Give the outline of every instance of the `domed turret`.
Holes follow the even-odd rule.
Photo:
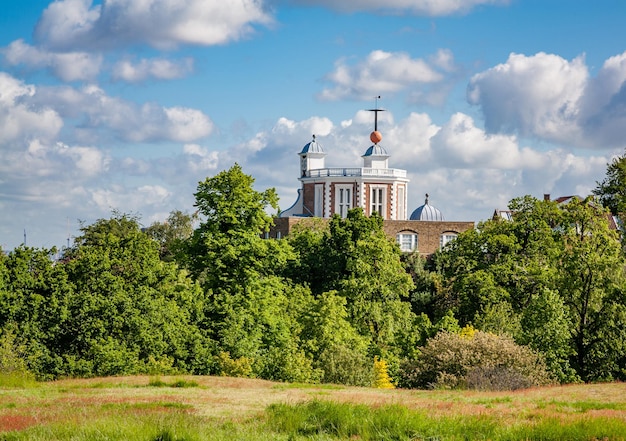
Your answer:
[[[303,148],[300,154],[315,153],[320,153],[325,154],[325,153],[322,147],[316,140],[316,136],[314,134],[313,137],[312,141],[306,144]]]
[[[437,209],[429,204],[429,196],[427,193],[424,205],[421,206],[414,210],[410,217],[410,220],[431,221],[445,221],[443,214]]]
[[[316,140],[316,136],[312,135],[313,140],[305,145],[299,155],[301,159],[301,176],[305,177],[310,170],[317,169],[321,169],[325,167],[325,158],[326,154],[320,144]]]

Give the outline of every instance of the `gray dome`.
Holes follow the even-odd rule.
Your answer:
[[[381,146],[378,144],[374,144],[368,148],[363,157],[372,156],[383,156],[388,157],[389,155],[385,148]]]
[[[424,205],[421,206],[414,210],[410,217],[410,220],[431,221],[445,221],[443,214],[436,208],[430,205],[428,201],[428,195],[426,195],[426,199]]]
[[[313,140],[305,145],[302,150],[300,154],[307,153],[324,153],[324,151],[322,147],[316,140],[316,138],[314,134],[313,136]]]

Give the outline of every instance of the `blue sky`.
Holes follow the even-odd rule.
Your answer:
[[[298,153],[314,134],[325,149],[329,166],[360,166],[374,122],[369,109],[380,94],[382,145],[391,153],[390,167],[408,169],[410,211],[422,204],[425,192],[448,220],[482,221],[517,195],[587,195],[604,176],[607,162],[626,148],[626,3],[622,0],[402,0],[337,2],[329,0],[74,0],[13,2],[0,1],[0,246],[7,251],[22,243],[27,232],[27,245],[39,247],[65,246],[68,238],[79,234],[80,223],[109,217],[112,210],[139,215],[144,226],[165,219],[171,210],[193,211],[193,196],[198,182],[238,163],[256,179],[257,189],[276,187],[283,210],[294,203],[298,186]]]

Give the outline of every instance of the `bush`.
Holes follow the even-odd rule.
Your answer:
[[[21,354],[21,350],[12,331],[8,329],[4,329],[0,336],[0,387],[27,387],[35,382],[34,375],[28,371],[24,358]]]
[[[447,332],[441,332],[429,340],[418,358],[404,363],[400,370],[400,385],[404,387],[417,388],[468,388],[486,390],[511,390],[548,384],[552,382],[542,358],[530,348],[518,345],[509,337],[477,331],[468,336]]]
[[[252,359],[247,357],[241,357],[236,359],[232,359],[229,352],[220,352],[217,357],[217,363],[219,375],[223,376],[238,377],[247,377],[249,378],[254,377],[252,366]]]
[[[370,386],[374,380],[374,372],[372,368],[371,360],[364,353],[357,349],[341,344],[335,344],[323,351],[319,359],[317,364],[323,372],[322,382],[355,386]]]
[[[387,363],[385,360],[375,357],[374,362],[374,380],[371,386],[375,388],[386,389],[391,389],[396,388],[392,382],[388,372],[388,368]]]

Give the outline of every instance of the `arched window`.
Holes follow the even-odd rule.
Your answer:
[[[397,243],[399,244],[401,251],[406,252],[412,252],[418,249],[418,234],[414,232],[410,231],[403,231],[398,233],[396,237]]]
[[[440,248],[442,248],[447,244],[455,239],[458,235],[457,233],[453,232],[444,232],[440,237]]]

